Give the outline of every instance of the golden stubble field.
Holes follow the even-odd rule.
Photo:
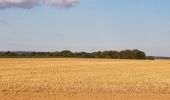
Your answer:
[[[147,60],[123,60],[101,59],[54,59],[56,58],[48,59],[46,58],[42,59],[38,58],[18,59],[8,59],[0,58],[0,100],[170,100],[170,60],[155,60],[151,61]]]

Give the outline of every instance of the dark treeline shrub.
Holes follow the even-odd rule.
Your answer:
[[[153,60],[156,59],[152,56],[148,56],[147,59],[149,60]]]
[[[119,59],[151,59],[151,60],[155,58],[151,57],[147,57],[145,53],[143,51],[137,50],[131,50],[115,51],[101,51],[89,53],[85,52],[72,52],[68,50],[63,50],[65,51],[47,52],[9,52],[11,51],[4,52],[0,52],[0,57],[39,57],[56,58],[63,58],[67,57],[82,58],[102,58]]]
[[[74,57],[81,58],[95,58],[95,55],[92,53],[80,52],[76,52],[75,54],[74,52]]]

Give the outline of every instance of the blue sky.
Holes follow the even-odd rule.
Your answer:
[[[147,55],[162,56],[170,56],[170,12],[170,0],[80,0],[80,3],[68,8],[58,6],[51,6],[47,5],[35,6],[29,9],[20,7],[7,7],[0,10],[0,50],[2,51],[6,50],[15,51],[47,51],[66,50],[66,49],[74,51],[87,51],[110,50],[139,49],[145,51]]]

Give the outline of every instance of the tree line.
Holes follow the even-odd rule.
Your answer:
[[[0,52],[0,57],[3,58],[102,58],[119,59],[155,59],[152,57],[147,57],[145,53],[146,52],[141,51],[136,49],[137,50],[131,50],[115,51],[100,51],[88,53],[89,52],[74,52],[67,50],[62,51],[48,52],[13,52],[9,51],[5,52]]]

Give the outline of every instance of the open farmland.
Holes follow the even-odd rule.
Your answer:
[[[147,60],[123,60],[101,59],[64,59],[46,58],[42,59],[38,58],[22,59],[18,58],[10,59],[1,58],[0,61],[0,100],[54,100],[137,100],[170,100],[170,60],[155,60],[151,61]]]

